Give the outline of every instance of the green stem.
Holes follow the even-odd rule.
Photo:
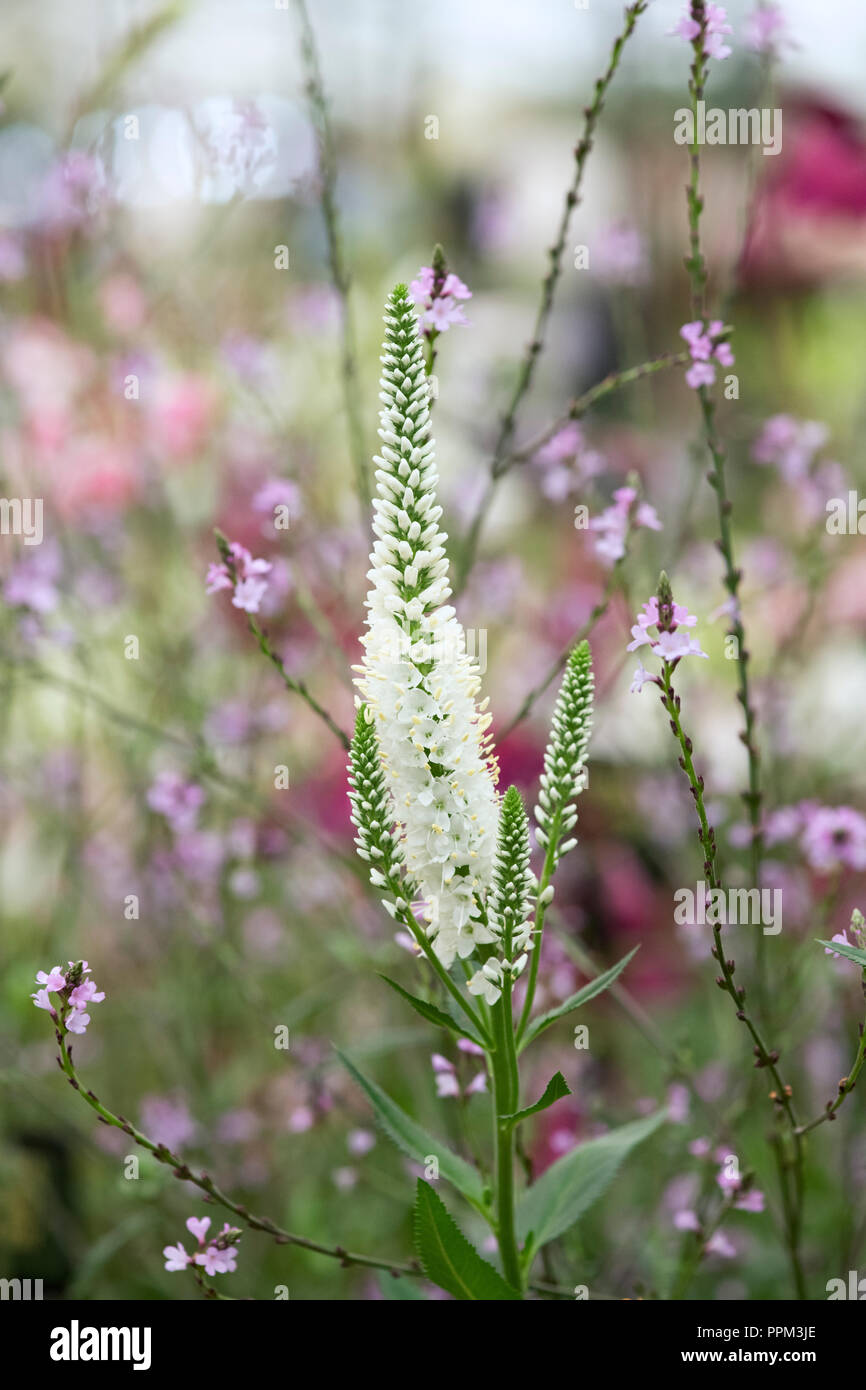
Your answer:
[[[492,1008],[496,1047],[492,1055],[495,1167],[495,1181],[498,1243],[505,1278],[517,1291],[523,1288],[523,1277],[516,1233],[515,1210],[515,1145],[514,1126],[503,1117],[514,1113],[518,1103],[518,1074],[511,1004],[511,983],[505,980],[501,997]]]

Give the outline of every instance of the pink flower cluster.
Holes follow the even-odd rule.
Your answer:
[[[459,302],[469,300],[473,295],[457,275],[448,272],[439,284],[434,268],[422,267],[417,278],[410,283],[409,291],[419,311],[421,332],[428,335],[447,331],[451,325],[464,325],[468,323]]]
[[[183,833],[194,829],[198,820],[198,814],[205,800],[205,793],[199,785],[187,782],[174,771],[160,772],[146,794],[147,805],[153,810],[164,816],[177,833]]]
[[[798,483],[807,477],[812,469],[816,454],[826,443],[829,433],[826,425],[816,421],[803,421],[786,414],[777,414],[767,419],[752,447],[752,457],[757,462],[776,466],[787,482]]]
[[[104,992],[98,991],[95,982],[88,978],[91,969],[87,961],[76,963],[69,960],[67,972],[62,972],[60,966],[53,966],[49,972],[37,971],[36,983],[42,987],[31,995],[35,1007],[49,1011],[56,1019],[58,1011],[49,997],[51,993],[62,994],[70,1009],[64,1018],[65,1029],[74,1034],[83,1034],[91,1021],[87,1008],[92,1004],[102,1002],[106,996]]]
[[[205,1238],[212,1221],[209,1217],[198,1219],[190,1216],[184,1224],[196,1240],[199,1248],[194,1254],[188,1254],[180,1241],[174,1246],[166,1246],[162,1252],[166,1260],[165,1269],[171,1272],[183,1270],[192,1265],[201,1266],[208,1276],[236,1271],[237,1251],[235,1247],[242,1231],[225,1224],[220,1234],[206,1243]]]
[[[672,605],[672,619],[670,628],[666,630],[659,629],[658,597],[654,595],[644,606],[631,630],[633,640],[626,646],[629,652],[646,645],[664,661],[673,663],[685,656],[694,655],[707,658],[696,639],[690,636],[684,629],[694,627],[698,617],[689,613],[685,607],[676,603]],[[631,685],[631,692],[639,693],[646,682],[658,683],[658,678],[647,671],[640,660]],[[650,634],[651,627],[657,627],[656,637]]]
[[[587,446],[583,432],[577,422],[569,421],[541,446],[535,456],[534,463],[542,471],[541,490],[545,497],[554,502],[561,502],[572,492],[584,485],[592,478],[604,471],[605,461],[603,454]]]
[[[209,595],[222,590],[233,590],[232,605],[250,614],[257,613],[269,582],[261,576],[268,574],[272,568],[271,562],[261,559],[254,559],[246,548],[233,541],[229,546],[231,565],[224,563],[213,563],[209,566],[206,578],[206,591]]]
[[[693,389],[714,384],[716,373],[715,362],[724,367],[732,366],[735,360],[728,341],[717,341],[725,329],[721,320],[712,320],[707,327],[701,319],[683,325],[679,333],[687,343],[692,360],[692,364],[685,374],[686,384]]]
[[[727,22],[727,12],[722,6],[708,2],[705,7],[705,19],[703,52],[706,57],[722,60],[729,56],[733,50],[724,42],[724,36],[732,33],[732,27]],[[689,4],[674,28],[669,31],[669,35],[678,36],[692,44],[701,34],[701,24],[692,17],[692,10]]]
[[[762,5],[747,17],[744,33],[746,45],[755,52],[776,58],[784,48],[792,43],[787,31],[786,20],[779,6],[773,2]]]
[[[806,801],[795,805],[780,808],[767,817],[764,829],[765,842],[769,846],[798,837],[801,849],[810,867],[817,872],[826,874],[845,868],[858,872],[866,870],[866,816],[848,806],[828,807]]]
[[[630,527],[643,527],[659,531],[663,528],[655,510],[649,503],[637,500],[637,492],[633,487],[625,486],[613,492],[613,504],[589,522],[589,529],[599,532],[599,537],[596,543],[596,553],[606,563],[613,565],[625,555],[627,533]]]
[[[479,1072],[462,1090],[455,1065],[442,1055],[437,1053],[432,1055],[431,1060],[435,1076],[437,1095],[441,1098],[464,1098],[473,1094],[485,1092],[487,1088],[487,1077],[484,1071]],[[468,1039],[460,1039],[457,1044],[460,1051],[474,1055],[483,1055],[483,1051]]]

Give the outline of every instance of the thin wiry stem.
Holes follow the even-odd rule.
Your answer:
[[[740,587],[743,573],[735,564],[731,519],[732,505],[728,497],[725,471],[726,459],[716,426],[714,402],[707,386],[700,386],[697,391],[701,412],[704,436],[711,463],[707,478],[716,495],[719,528],[718,547],[724,562],[724,583],[729,595],[729,635],[736,639],[737,697],[743,709],[744,729],[740,736],[746,748],[748,763],[748,789],[743,793],[750,824],[750,865],[752,881],[759,889],[763,853],[762,802],[759,751],[756,736],[756,717],[751,698],[746,637],[740,613]],[[692,0],[692,17],[701,27],[694,40],[689,86],[693,118],[694,140],[689,149],[689,181],[686,187],[690,253],[686,263],[689,276],[691,311],[693,319],[705,319],[708,272],[701,244],[701,220],[704,204],[700,189],[700,147],[698,141],[698,103],[704,99],[708,60],[704,53],[707,19],[704,0]],[[763,964],[763,937],[759,937],[758,958],[758,996],[766,1004]]]
[[[151,1153],[157,1161],[171,1168],[175,1177],[200,1189],[207,1198],[232,1212],[251,1229],[261,1231],[273,1237],[277,1244],[290,1244],[339,1261],[344,1267],[359,1266],[386,1270],[395,1275],[424,1277],[419,1265],[393,1262],[348,1251],[339,1246],[331,1247],[287,1231],[268,1218],[255,1215],[220,1189],[206,1172],[194,1170],[166,1146],[155,1142],[129,1122],[124,1116],[115,1114],[104,1105],[92,1090],[86,1089],[79,1078],[73,1062],[69,1036],[61,1016],[55,1014],[56,1033],[59,1049],[58,1063],[73,1088],[97,1114],[102,1122],[124,1132],[140,1147]]]
[[[341,325],[341,373],[351,456],[359,502],[365,514],[371,499],[368,462],[365,447],[359,391],[356,342],[351,297],[351,279],[345,257],[336,196],[337,168],[336,155],[327,101],[315,37],[304,0],[295,0],[301,34],[301,53],[312,120],[317,136],[319,164],[320,204],[326,231],[330,275],[339,300]]]
[[[566,193],[554,243],[548,251],[550,265],[542,283],[532,336],[526,348],[506,410],[501,420],[491,460],[488,487],[468,531],[457,586],[458,593],[464,587],[474,561],[483,522],[498,481],[505,469],[515,432],[521,407],[532,385],[538,360],[543,352],[545,336],[561,273],[565,246],[574,208],[580,203],[583,175],[605,99],[620,62],[623,50],[635,27],[638,19],[647,7],[648,0],[636,0],[625,9],[625,22],[613,45],[605,73],[596,81],[592,102],[585,108],[583,133],[575,148],[572,178]]]

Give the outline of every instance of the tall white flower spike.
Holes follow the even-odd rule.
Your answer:
[[[394,819],[401,832],[401,852],[406,871],[427,903],[428,933],[440,962],[448,969],[456,957],[467,958],[477,946],[497,939],[477,908],[491,881],[498,819],[497,768],[486,731],[490,722],[485,701],[476,704],[481,675],[466,653],[465,634],[451,606],[444,533],[437,526],[443,510],[436,503],[437,481],[429,408],[429,390],[416,314],[405,286],[400,285],[388,299],[382,364],[380,428],[381,450],[377,463],[370,579],[365,655],[356,683],[374,720]]]

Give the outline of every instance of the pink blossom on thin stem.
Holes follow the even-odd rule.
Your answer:
[[[694,627],[698,619],[680,604],[672,603],[664,625],[660,617],[658,598],[654,595],[645,605],[631,629],[632,640],[627,647],[628,652],[646,646],[664,661],[673,664],[686,656],[692,655],[707,658],[696,639],[690,636],[684,629]],[[640,663],[634,675],[631,687],[632,693],[639,693],[646,682],[660,684],[659,677],[651,674]],[[657,630],[654,636],[651,631],[654,626]]]
[[[702,319],[683,324],[679,334],[687,343],[693,363],[686,372],[685,379],[690,389],[714,385],[716,374],[715,362],[724,367],[732,366],[735,360],[729,344],[721,335],[726,331],[722,320],[712,320],[707,326]]]
[[[732,50],[724,41],[724,36],[732,33],[732,27],[727,22],[727,13],[723,7],[713,3],[706,3],[705,12],[703,53],[707,57],[722,60],[731,54]],[[668,31],[669,36],[678,36],[692,44],[701,34],[701,25],[692,16],[691,6],[687,6],[674,28]]]
[[[230,562],[214,563],[209,565],[206,578],[206,593],[211,594],[227,589],[233,590],[232,605],[250,614],[258,612],[261,601],[267,591],[268,583],[262,576],[269,574],[273,566],[269,561],[259,558],[253,558],[248,550],[235,541],[228,545]]]
[[[746,20],[744,30],[745,45],[755,52],[773,58],[778,58],[784,48],[794,46],[787,29],[787,22],[778,4],[766,3],[757,8]]]
[[[472,298],[472,293],[456,274],[449,272],[440,279],[433,267],[422,267],[417,277],[409,284],[409,291],[419,311],[420,330],[424,336],[445,332],[453,325],[466,326],[468,322],[459,302]]]
[[[637,500],[637,491],[631,487],[623,487],[616,490],[613,495],[614,503],[598,516],[590,520],[588,529],[600,532],[595,551],[604,562],[613,565],[625,555],[627,536],[630,528],[646,528],[658,531],[663,527],[654,508],[647,502]]]

